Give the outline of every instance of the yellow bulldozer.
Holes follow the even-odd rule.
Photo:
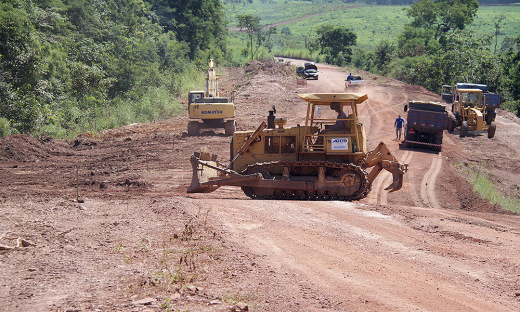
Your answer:
[[[188,110],[189,118],[187,131],[189,135],[198,135],[201,129],[212,128],[224,128],[225,135],[232,135],[236,131],[235,112],[235,107],[233,101],[225,97],[220,97],[218,85],[218,79],[214,66],[214,61],[212,58],[209,63],[209,68],[206,79],[206,91],[190,91],[188,99]]]
[[[407,170],[407,165],[401,165],[382,141],[372,152],[367,150],[366,138],[363,124],[359,121],[357,107],[368,98],[366,94],[338,93],[300,94],[303,100],[307,101],[307,113],[304,125],[285,127],[286,120],[275,116],[275,107],[255,131],[241,131],[235,132],[231,141],[231,152],[229,165],[224,165],[217,161],[217,157],[207,152],[197,152],[191,158],[193,172],[192,181],[187,193],[205,193],[214,191],[221,186],[239,186],[248,197],[255,199],[341,200],[350,201],[366,197],[370,191],[372,183],[383,168],[392,173],[394,182],[385,189],[392,191],[398,190],[402,187],[404,174]]]

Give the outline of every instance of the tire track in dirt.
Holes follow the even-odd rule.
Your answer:
[[[519,304],[506,298],[507,294],[502,292],[497,296],[494,290],[494,263],[480,262],[483,257],[494,254],[496,248],[507,249],[514,245],[519,239],[491,224],[474,221],[471,215],[427,208],[411,207],[399,207],[415,215],[412,219],[402,218],[395,215],[360,209],[355,203],[333,202],[316,202],[262,201],[257,205],[251,206],[245,201],[235,200],[231,205],[217,202],[209,204],[213,207],[211,214],[219,215],[225,229],[233,234],[235,243],[260,253],[264,259],[272,259],[269,263],[271,272],[299,276],[299,283],[311,288],[326,291],[329,299],[341,309],[383,311],[439,310],[454,311],[502,311],[516,308]],[[470,238],[480,243],[481,237],[493,237],[492,241],[501,244],[476,244],[471,248],[462,248]],[[449,235],[465,239],[451,239]],[[499,307],[494,300],[501,300]],[[459,256],[466,260],[460,263]],[[448,218],[451,214],[459,217]]]
[[[440,153],[432,157],[431,165],[428,171],[424,176],[421,183],[421,198],[424,203],[427,207],[435,208],[439,209],[442,208],[437,199],[435,192],[436,179],[442,167],[442,154]]]
[[[382,103],[375,99],[370,101],[370,95],[365,107],[367,111],[366,115],[365,113],[360,113],[361,119],[369,122],[364,122],[367,138],[381,138],[384,132],[383,128],[384,124],[384,120],[382,118],[381,113],[391,109],[391,107],[385,107],[384,103]]]
[[[366,90],[375,96],[369,96],[369,103],[367,106],[367,115],[372,122],[368,126],[367,137],[379,138],[374,142],[376,143],[381,140],[385,142],[385,138],[388,137],[388,129],[389,125],[386,124],[387,120],[382,117],[390,112],[398,114],[398,110],[397,106],[400,100],[396,100],[391,92],[376,87],[370,88],[370,87]],[[388,191],[384,189],[393,182],[393,175],[384,169],[377,179],[373,183],[370,197],[367,202],[376,204],[380,204],[384,205],[388,204]],[[404,155],[400,156],[402,162],[409,163],[414,154],[409,151],[405,151]]]
[[[411,182],[407,184],[411,187],[409,187],[409,191],[413,201],[415,207],[420,207],[422,206],[422,202],[420,198],[416,187],[417,183],[413,182],[414,181],[418,178],[415,173],[418,172],[414,170],[410,170],[410,167],[407,176]],[[411,161],[412,157],[408,157],[410,158],[405,162],[407,163],[411,163]]]
[[[386,187],[392,184],[393,180],[392,174],[387,171],[382,171],[379,177],[373,183],[371,192],[367,201],[370,203],[375,204],[388,205],[388,191],[385,190]],[[413,153],[409,151],[405,151],[405,152],[401,158],[404,163],[409,163],[413,157]]]
[[[437,154],[425,153],[421,156],[421,160],[418,164],[431,165],[428,167],[423,167],[423,170],[411,170],[407,173],[408,179],[413,182],[404,184],[414,204],[419,207],[441,208],[435,192],[436,180],[442,168],[442,154]],[[375,122],[371,124],[376,126],[375,131],[370,133],[369,137],[385,138],[385,131],[389,131],[384,126],[381,116],[390,116],[389,111],[396,115],[402,114],[401,109],[403,104],[408,102],[414,97],[403,90],[403,92],[393,93],[379,87],[374,87],[370,89],[374,95],[370,104],[377,103],[368,107],[368,113],[371,118],[375,118]],[[386,205],[388,204],[388,192],[384,190],[386,186],[392,183],[392,175],[386,171],[381,173],[380,177],[374,182],[372,190],[372,197],[368,202]],[[397,158],[403,163],[411,163],[415,153],[419,153],[421,151],[405,150],[404,154]],[[427,169],[425,176],[416,175],[415,172],[424,172]],[[420,185],[419,190],[416,186]]]

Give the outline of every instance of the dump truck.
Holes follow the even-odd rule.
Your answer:
[[[407,112],[407,119],[406,121],[404,147],[417,146],[426,146],[439,151],[442,149],[443,132],[447,127],[448,115],[445,106],[438,102],[424,101],[409,101],[409,103],[404,106],[404,111]]]
[[[454,131],[456,127],[460,127],[460,137],[466,137],[469,131],[487,131],[489,138],[493,138],[496,131],[496,125],[495,121],[496,115],[496,109],[501,105],[501,98],[500,94],[491,93],[487,91],[487,85],[482,84],[464,83],[457,83],[455,86],[443,85],[441,95],[443,100],[447,103],[452,105],[452,109],[448,113],[448,131]]]
[[[286,127],[287,119],[275,117],[273,108],[267,119],[267,124],[264,120],[255,131],[238,131],[234,133],[230,146],[230,160],[228,165],[220,163],[216,156],[207,151],[196,152],[191,158],[193,172],[191,184],[188,189],[188,193],[201,193],[212,192],[222,186],[238,186],[249,197],[253,199],[343,200],[347,201],[358,200],[369,195],[372,183],[383,169],[392,173],[393,181],[385,190],[396,191],[402,187],[404,174],[407,170],[407,164],[401,165],[382,141],[374,150],[368,151],[364,127],[358,118],[358,106],[368,98],[366,94],[338,93],[299,94],[307,103],[307,112],[304,125]]]
[[[225,135],[231,135],[236,131],[235,112],[234,102],[226,97],[221,97],[219,92],[218,83],[219,78],[216,74],[214,66],[214,59],[209,60],[209,68],[206,79],[206,87],[205,91],[201,90],[189,92],[188,103],[188,113],[189,117],[187,133],[191,136],[198,135],[201,129],[207,129],[224,128]]]

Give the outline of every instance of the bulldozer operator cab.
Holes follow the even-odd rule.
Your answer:
[[[349,153],[364,152],[366,144],[366,140],[363,127],[358,118],[357,105],[367,100],[367,94],[314,94],[310,95],[304,94],[299,96],[308,102],[305,131],[304,135],[303,150],[305,152],[314,153],[340,154]]]

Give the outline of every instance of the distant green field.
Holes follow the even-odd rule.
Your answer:
[[[303,41],[296,38],[311,37],[315,35],[315,31],[320,25],[325,24],[349,27],[358,37],[358,45],[370,48],[375,46],[383,39],[395,42],[404,25],[410,21],[403,9],[408,6],[370,6],[359,4],[329,3],[316,5],[308,1],[297,1],[285,0],[270,4],[263,4],[258,1],[250,5],[235,5],[234,9],[227,5],[227,16],[230,26],[236,26],[236,15],[241,14],[251,14],[261,17],[261,24],[271,24],[298,19],[303,16],[318,13],[320,14],[301,20],[279,26],[279,29],[288,28],[293,38],[286,38],[291,41]],[[506,17],[501,24],[501,34],[499,38],[499,45],[506,36],[513,37],[520,35],[520,6],[484,6],[479,8],[477,15],[473,24],[469,26],[468,30],[481,34],[491,35],[495,32],[493,19],[502,15]]]
[[[236,17],[238,15],[250,14],[261,17],[263,24],[272,24],[295,19],[309,14],[320,13],[329,10],[334,10],[341,6],[345,6],[345,4],[332,3],[318,4],[308,1],[279,0],[269,4],[264,4],[257,0],[250,4],[225,4],[226,16],[230,27],[234,27],[238,24]]]
[[[480,7],[473,24],[468,27],[468,30],[481,34],[492,34],[495,32],[494,19],[501,15],[505,16],[505,18],[501,24],[501,35],[499,35],[499,44],[506,36],[512,38],[520,35],[520,5],[513,5],[511,6],[488,6]]]

